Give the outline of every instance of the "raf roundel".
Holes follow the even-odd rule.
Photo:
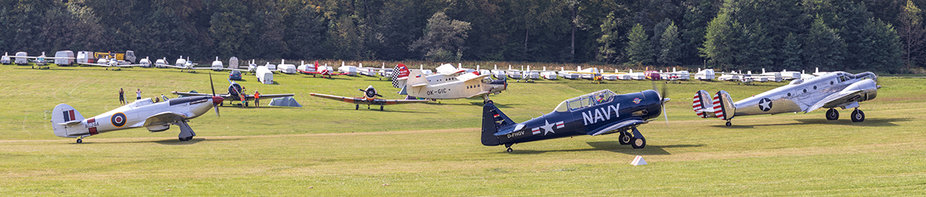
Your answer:
[[[124,113],[120,112],[116,113],[111,117],[111,122],[113,125],[114,126],[118,128],[124,126],[126,122],[126,117]]]

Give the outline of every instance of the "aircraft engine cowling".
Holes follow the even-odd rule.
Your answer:
[[[165,124],[161,125],[150,125],[146,127],[150,132],[159,132],[167,130],[170,128],[170,124]]]

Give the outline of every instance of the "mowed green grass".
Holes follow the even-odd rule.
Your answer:
[[[826,121],[822,110],[808,113],[737,117],[732,128],[724,127],[722,120],[697,118],[689,107],[695,90],[728,90],[737,101],[785,83],[764,83],[749,87],[727,82],[688,82],[666,85],[672,100],[667,106],[669,125],[661,117],[640,128],[649,145],[641,151],[617,144],[617,135],[572,137],[514,145],[515,153],[504,153],[504,146],[486,147],[479,143],[481,100],[446,100],[436,104],[386,106],[386,111],[355,109],[353,105],[308,96],[313,92],[359,97],[359,89],[373,84],[387,98],[399,98],[389,82],[370,77],[341,77],[330,80],[301,75],[275,74],[276,85],[258,84],[253,75],[245,75],[243,84],[249,92],[274,93],[293,93],[304,108],[253,108],[221,107],[221,118],[210,112],[190,122],[198,136],[189,142],[177,142],[178,128],[153,134],[141,128],[106,133],[85,139],[83,144],[74,144],[74,139],[53,136],[48,117],[55,104],[69,103],[87,118],[117,107],[117,88],[125,88],[129,101],[134,100],[134,88],[142,88],[145,98],[176,91],[209,92],[209,71],[182,73],[176,70],[135,68],[112,71],[88,67],[53,67],[49,70],[33,70],[23,66],[1,65],[0,70],[0,162],[0,194],[41,196],[54,195],[369,195],[384,196],[431,195],[473,196],[552,195],[800,195],[922,195],[926,188],[926,133],[923,128],[926,102],[926,78],[881,77],[878,99],[861,104],[868,118],[863,124],[848,121],[849,110],[842,110],[839,121]],[[562,100],[603,88],[625,93],[653,88],[649,81],[622,81],[592,84],[587,81],[560,80],[510,84],[508,91],[491,98],[517,122],[547,113]],[[225,72],[212,73],[218,93],[226,90]],[[635,155],[642,155],[650,165],[636,166],[628,165]]]

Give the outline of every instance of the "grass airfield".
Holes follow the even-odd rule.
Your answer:
[[[722,120],[697,118],[690,109],[693,93],[701,88],[713,93],[724,88],[737,100],[786,84],[768,82],[746,87],[728,82],[688,82],[667,85],[672,101],[667,104],[669,124],[661,117],[639,128],[647,139],[647,148],[639,150],[617,144],[617,135],[581,136],[514,145],[515,153],[506,153],[503,146],[487,147],[479,144],[481,99],[444,100],[439,103],[386,106],[386,111],[355,109],[353,105],[309,96],[311,92],[360,97],[359,89],[372,85],[387,98],[399,98],[390,82],[371,77],[314,78],[310,76],[275,74],[275,85],[260,84],[252,74],[240,82],[249,94],[258,89],[262,94],[294,93],[302,108],[261,107],[257,108],[220,107],[221,118],[211,112],[189,122],[198,135],[190,142],[177,141],[178,128],[153,134],[142,128],[105,133],[84,139],[84,144],[74,144],[75,139],[54,137],[48,118],[54,105],[67,102],[87,118],[118,107],[118,88],[123,87],[130,102],[139,87],[147,98],[175,91],[209,92],[209,72],[213,76],[217,93],[227,92],[227,72],[200,71],[188,74],[172,69],[134,68],[112,71],[91,67],[53,67],[49,70],[34,70],[27,66],[0,65],[0,112],[0,182],[0,194],[45,196],[50,195],[371,195],[399,196],[428,194],[469,196],[550,195],[854,195],[922,195],[926,188],[926,137],[925,129],[926,77],[879,77],[879,98],[861,104],[867,121],[853,124],[848,117],[852,110],[841,110],[839,121],[826,121],[822,109],[810,113],[736,117],[731,128],[724,127]],[[652,88],[651,81],[611,81],[601,84],[570,80],[540,81],[533,83],[510,82],[508,91],[491,97],[509,117],[520,122],[549,112],[562,100],[603,88],[622,94]],[[635,155],[642,155],[650,165],[634,166],[628,165]]]

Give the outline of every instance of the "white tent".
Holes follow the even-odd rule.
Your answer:
[[[302,107],[302,105],[297,102],[294,98],[290,97],[285,97],[281,98],[273,98],[269,105],[272,106],[277,106],[296,107]]]

